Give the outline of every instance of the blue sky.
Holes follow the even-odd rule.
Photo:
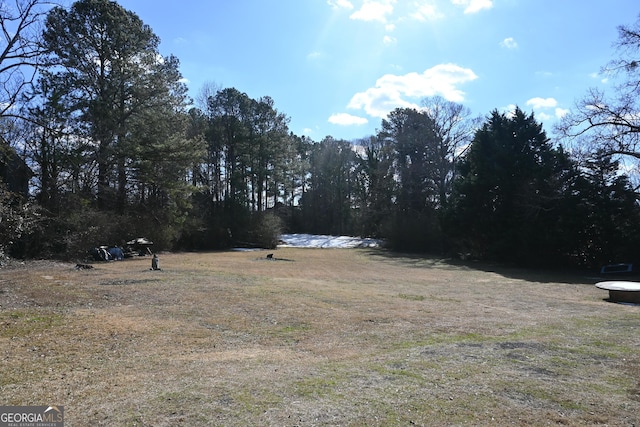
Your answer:
[[[290,130],[318,141],[327,135],[352,140],[374,134],[387,113],[397,107],[418,107],[423,97],[438,95],[466,106],[475,114],[485,117],[493,110],[507,111],[513,104],[534,113],[550,134],[555,121],[592,87],[606,88],[612,85],[599,69],[615,56],[613,45],[617,38],[617,26],[634,23],[640,13],[638,0],[213,0],[154,0],[118,0],[122,6],[136,13],[162,39],[160,53],[177,55],[192,96],[196,96],[207,82],[223,87],[234,87],[254,98],[271,96],[278,110],[290,117]]]

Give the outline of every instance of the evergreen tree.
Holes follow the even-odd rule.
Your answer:
[[[391,243],[396,249],[416,251],[439,251],[442,244],[442,237],[438,210],[440,206],[441,161],[440,142],[435,122],[426,111],[405,108],[392,111],[382,123],[382,129],[378,137],[384,140],[393,150],[393,179],[395,180],[394,195],[395,208],[392,217],[392,224],[388,237]]]
[[[570,162],[562,150],[553,148],[541,126],[535,120],[532,114],[528,116],[518,107],[511,116],[494,111],[475,136],[460,166],[460,174],[456,182],[448,232],[457,240],[463,252],[470,252],[475,256],[504,261],[533,262],[557,256],[555,245],[560,202],[563,196],[564,177],[570,169]]]
[[[286,223],[292,230],[302,230],[302,217],[298,208],[299,203],[303,195],[307,191],[308,177],[308,173],[310,166],[310,155],[313,141],[304,136],[300,137],[290,133],[289,136],[288,150],[289,154],[283,157],[283,176],[279,177],[282,184],[282,194],[285,206],[287,206]]]
[[[301,199],[301,203],[306,231],[321,234],[353,234],[353,225],[352,210],[356,160],[352,145],[347,141],[326,137],[322,142],[313,145],[310,156],[309,187],[304,193]]]
[[[566,221],[568,230],[574,230],[571,239],[572,243],[571,254],[574,261],[579,265],[591,268],[597,268],[603,265],[622,262],[639,262],[640,258],[637,254],[637,248],[640,243],[640,208],[637,202],[637,196],[627,176],[619,173],[619,163],[603,150],[592,159],[587,160],[582,166],[581,172],[571,185],[570,204],[572,221]]]
[[[394,147],[395,155],[395,166],[398,183],[397,202],[400,211],[420,213],[436,207],[438,203],[437,172],[434,166],[436,156],[436,142],[435,123],[426,113],[413,109],[396,109],[389,114],[387,119],[383,120],[380,137],[385,139]]]
[[[246,123],[250,113],[251,98],[234,88],[228,88],[217,92],[215,96],[209,99],[208,114],[210,122],[209,131],[207,135],[208,151],[207,157],[218,165],[211,168],[214,174],[211,178],[216,194],[215,199],[223,201],[228,212],[238,209],[248,209],[250,200],[246,183],[248,172],[247,160],[250,146],[250,130]]]
[[[393,213],[393,203],[395,186],[393,165],[394,161],[393,148],[388,140],[382,139],[374,136],[358,141],[357,146],[357,196],[355,208],[357,209],[360,234],[364,236],[384,237],[389,231],[390,224],[389,219]]]
[[[262,211],[275,205],[280,197],[279,181],[283,175],[282,169],[286,158],[293,156],[289,142],[288,133],[288,117],[275,109],[273,99],[269,97],[263,97],[251,103],[251,114],[247,124],[250,128],[251,142],[250,150],[251,154],[250,174],[251,178],[252,211]],[[274,200],[269,207],[268,199]]]
[[[44,33],[44,45],[51,54],[51,62],[57,65],[44,75],[47,80],[65,93],[66,102],[70,111],[77,114],[79,124],[78,131],[86,131],[85,136],[95,143],[95,156],[97,164],[97,205],[103,208],[117,208],[121,213],[125,209],[132,178],[131,167],[138,160],[131,157],[132,153],[141,153],[136,148],[138,142],[131,139],[133,126],[149,115],[149,111],[156,109],[158,114],[176,114],[185,107],[186,89],[181,82],[177,59],[173,57],[162,57],[158,52],[159,38],[136,15],[110,0],[79,0],[69,10],[59,7],[54,8],[48,16]]]
[[[50,87],[45,80],[40,80],[38,86],[38,90],[42,103],[29,109],[28,115],[29,119],[25,124],[28,129],[25,147],[35,175],[36,195],[38,201],[44,208],[54,212],[58,211],[62,192],[73,187],[72,179],[73,173],[72,153],[77,144],[73,143],[66,131],[69,124],[67,110],[62,100],[63,94],[58,87]]]

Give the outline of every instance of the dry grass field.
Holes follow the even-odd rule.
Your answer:
[[[475,265],[456,265],[433,259],[393,255],[381,250],[281,248],[267,261],[265,252],[174,253],[160,255],[162,271],[149,271],[149,257],[94,265],[92,270],[74,270],[74,264],[41,261],[0,267],[0,405],[64,405],[66,426],[246,426],[579,425],[640,426],[640,306],[609,303],[605,292],[594,287],[595,279],[581,276],[537,273]]]

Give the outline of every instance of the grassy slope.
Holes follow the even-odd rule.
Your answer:
[[[237,252],[161,255],[162,272],[149,271],[149,258],[95,265],[93,270],[75,271],[70,264],[38,262],[0,271],[0,395],[3,404],[24,405],[64,404],[67,426],[199,426],[216,425],[339,426],[474,425],[631,425],[640,423],[640,307],[606,303],[606,293],[592,286],[594,280],[578,277],[555,277],[512,270],[495,271],[451,265],[430,259],[390,256],[382,251],[294,249],[276,250],[276,260],[264,260],[265,252]]]

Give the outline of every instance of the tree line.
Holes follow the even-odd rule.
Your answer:
[[[639,133],[637,52],[640,47],[640,24],[620,27],[619,58],[606,67],[621,78],[613,99],[592,89],[556,129],[566,140],[551,140],[535,117],[517,108],[511,112],[492,111],[485,118],[473,117],[468,107],[436,97],[423,99],[421,108],[397,108],[385,118],[376,134],[352,142],[328,137],[317,142],[289,131],[289,117],[276,109],[274,100],[267,96],[255,99],[235,88],[205,87],[195,107],[188,97],[176,57],[160,55],[158,36],[134,13],[109,0],[79,0],[68,8],[47,6],[42,0],[16,0],[13,7],[3,2],[0,20],[5,39],[0,64],[0,87],[0,173],[0,251],[16,256],[82,256],[91,245],[118,245],[134,237],[147,236],[161,249],[210,250],[239,244],[274,247],[281,231],[355,235],[383,238],[394,249],[535,265],[574,265],[590,267],[613,262],[634,262],[640,237],[640,209],[628,159],[640,158],[637,142]],[[25,187],[21,172],[27,171],[28,192]]]

